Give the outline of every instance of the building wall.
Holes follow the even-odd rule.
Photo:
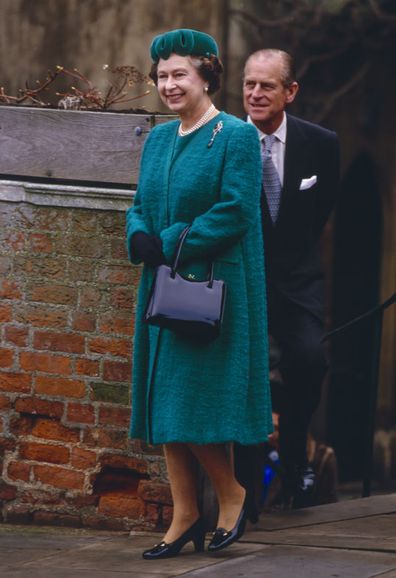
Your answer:
[[[214,35],[221,46],[223,36],[224,0],[162,0],[156,3],[145,0],[96,0],[92,1],[66,0],[3,0],[0,4],[0,60],[1,84],[8,94],[16,95],[18,89],[25,86],[26,80],[33,88],[37,79],[43,80],[49,69],[53,71],[57,64],[69,69],[76,68],[99,88],[105,90],[109,76],[103,70],[103,65],[115,66],[132,65],[147,74],[150,69],[149,47],[154,36],[172,28],[197,28]],[[152,111],[162,109],[154,89],[151,95],[124,106],[142,108]]]
[[[81,525],[104,528],[156,528],[169,520],[171,502],[160,448],[145,447],[141,442],[129,440],[127,435],[130,415],[130,384],[133,317],[139,269],[131,267],[126,257],[124,231],[124,211],[37,206],[16,202],[0,202],[1,272],[0,295],[0,474],[0,519],[8,521]]]

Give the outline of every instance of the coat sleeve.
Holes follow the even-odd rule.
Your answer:
[[[222,168],[221,186],[219,193],[219,200],[206,212],[196,217],[191,224],[191,228],[183,246],[181,260],[185,261],[203,258],[214,258],[237,242],[242,238],[254,222],[260,217],[259,206],[261,187],[261,162],[259,141],[257,131],[253,126],[246,124],[235,126],[230,134]],[[163,244],[163,251],[168,261],[172,258],[176,244],[181,232],[190,223],[176,222],[161,232],[161,237]]]
[[[131,240],[134,233],[139,232],[150,234],[149,228],[143,216],[142,211],[139,187],[138,186],[134,201],[133,206],[128,209],[126,213],[126,236],[127,250],[129,259],[132,263],[137,265],[141,262],[133,252],[131,245]],[[143,177],[142,172],[144,171],[145,163],[145,158],[148,144],[152,133],[150,133],[146,140],[143,150],[140,166],[141,171],[139,183]]]

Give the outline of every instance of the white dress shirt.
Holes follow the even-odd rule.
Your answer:
[[[283,187],[284,177],[284,168],[285,150],[286,144],[287,122],[287,117],[285,113],[283,113],[283,119],[280,125],[277,130],[273,133],[276,138],[273,144],[272,149],[272,160],[278,172],[281,184]],[[260,142],[262,142],[266,134],[261,131],[256,126],[259,136]],[[247,122],[251,124],[254,124],[250,117],[248,115]]]

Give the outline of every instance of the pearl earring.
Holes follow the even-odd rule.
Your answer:
[[[205,86],[204,89],[205,92],[208,92],[208,86]]]

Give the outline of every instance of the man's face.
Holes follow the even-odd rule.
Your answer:
[[[282,79],[282,68],[283,64],[281,58],[276,56],[257,56],[249,58],[245,67],[243,90],[244,107],[246,112],[250,117],[254,124],[263,132],[270,134],[276,130],[282,122],[284,110],[287,104],[291,103],[294,99],[298,89],[298,85],[295,81],[289,86],[284,86]]]

